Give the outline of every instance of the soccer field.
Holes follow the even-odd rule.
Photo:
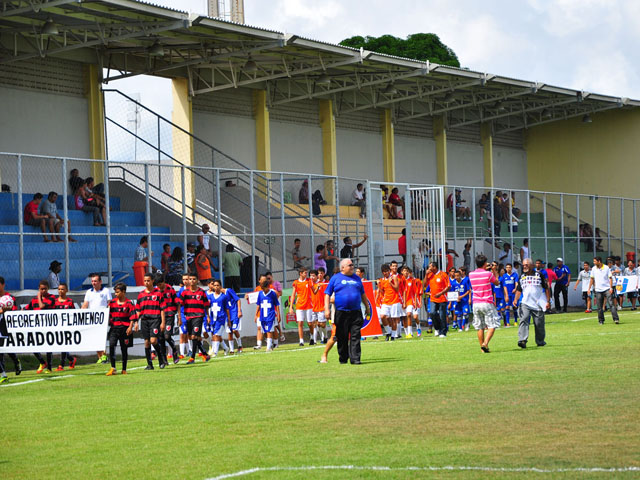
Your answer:
[[[222,478],[300,479],[509,478],[640,478],[640,314],[621,311],[621,324],[615,326],[608,315],[604,326],[598,325],[596,315],[580,313],[547,316],[547,347],[517,348],[516,328],[500,329],[492,339],[490,355],[481,352],[474,332],[452,332],[447,339],[426,337],[390,342],[370,339],[363,343],[363,366],[340,365],[334,348],[326,365],[317,364],[323,346],[302,348],[286,344],[272,353],[248,351],[242,356],[220,358],[190,366],[182,364],[150,372],[142,371],[143,359],[132,362],[127,376],[104,377],[109,365],[81,366],[70,372],[42,377],[29,370],[0,388],[3,434],[0,443],[0,478],[126,479],[133,478],[203,479]]]

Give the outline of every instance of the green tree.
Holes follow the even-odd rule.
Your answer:
[[[428,33],[417,33],[408,36],[405,40],[391,35],[383,35],[379,37],[365,36],[356,36],[348,38],[340,42],[341,45],[356,48],[361,48],[379,53],[424,61],[428,60],[432,62],[448,66],[461,67],[457,56],[453,50],[442,42],[436,34]]]

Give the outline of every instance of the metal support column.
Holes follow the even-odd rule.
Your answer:
[[[103,175],[104,183],[105,205],[106,217],[104,220],[106,224],[107,238],[107,261],[108,279],[107,283],[109,288],[113,288],[113,279],[112,281],[113,273],[112,250],[110,203],[109,172],[108,163],[106,160],[103,164],[104,171]],[[149,252],[150,266],[151,264],[151,246],[149,243]],[[147,195],[147,202],[149,201]],[[66,206],[66,200],[65,202],[65,208]]]
[[[24,232],[23,203],[22,180],[22,156],[18,154],[17,167],[17,184],[18,206],[18,217],[19,249],[19,281],[20,289],[23,290],[24,288],[25,267],[24,262]],[[66,177],[65,179],[65,185],[66,183]]]
[[[611,198],[607,197],[607,233],[608,244],[607,248],[608,256],[612,256],[611,243],[611,236],[610,215],[610,199]]]
[[[313,259],[315,252],[314,224],[314,219],[312,203],[312,180],[311,175],[308,175],[307,181],[308,183],[308,204],[310,224],[310,249],[311,253],[310,258]],[[327,272],[328,275],[332,275],[332,272]]]
[[[68,186],[66,177],[67,167],[67,162],[66,158],[62,158],[62,181],[63,189],[62,193],[63,199],[63,226],[65,230],[64,241],[64,254],[65,276],[65,281],[69,287],[70,284],[70,264],[69,241],[69,234],[68,203],[67,199],[68,193]],[[105,177],[105,186],[108,182],[108,177]],[[110,242],[109,236],[106,241]]]
[[[637,220],[636,200],[633,200],[633,222],[634,228],[633,226],[634,238],[634,254],[637,256],[638,249]],[[636,257],[636,263],[638,260]]]
[[[476,244],[476,234],[477,236],[476,227],[476,211],[475,207],[476,203],[476,190],[474,187],[472,190],[472,206],[471,210],[472,226],[472,233],[473,237],[472,246],[472,258],[475,258]]]
[[[284,176],[281,172],[279,175],[280,192],[280,197],[281,201],[280,206],[280,216],[282,236],[282,277],[283,275],[282,284],[282,288],[285,289],[287,288],[287,278],[286,247],[285,218],[284,203]]]
[[[526,203],[527,211],[527,235],[529,246],[529,254],[532,260],[534,258],[533,253],[532,245],[531,230],[531,206],[530,202],[531,196],[530,191],[527,191],[527,199]]]
[[[336,219],[335,223],[334,242],[338,251],[339,251],[339,242],[341,237],[340,232],[340,202],[339,181],[337,176],[334,179],[335,185],[334,183],[335,197],[335,204],[336,212],[335,219]]]
[[[148,256],[149,260],[148,265],[148,273],[152,273],[152,249],[151,226],[150,201],[149,186],[149,164],[145,162],[144,166],[145,186],[145,212],[146,232],[148,244]]]
[[[624,224],[624,220],[625,216],[624,211],[624,199],[620,198],[621,206],[621,213],[620,211],[621,219],[621,225],[620,252],[621,258],[624,254],[624,249],[625,251],[624,242],[625,235]]]
[[[265,177],[264,179],[266,186],[266,190],[267,214],[267,240],[268,266],[268,270],[272,272],[273,271],[272,250],[272,245],[271,241],[272,237],[271,216],[271,179]]]
[[[256,285],[256,269],[257,267],[255,263],[255,222],[254,181],[254,173],[252,170],[249,175],[249,183],[250,205],[250,211],[251,219],[250,217],[251,239],[251,254],[252,276],[252,289],[255,289]]]
[[[581,248],[580,225],[580,195],[576,195],[576,224],[577,230],[576,228],[577,236],[577,272],[581,268],[582,264],[581,259]]]
[[[182,219],[183,241],[183,253],[184,251],[183,260],[184,265],[183,268],[183,272],[188,272],[187,251],[188,240],[187,233],[186,205],[185,178],[185,167],[183,164],[180,168],[181,176],[181,190],[182,212]]]
[[[593,255],[595,258],[597,249],[596,242],[596,201],[595,196],[592,196],[592,245]]]
[[[561,192],[560,197],[560,206],[561,228],[561,256],[565,261],[565,248],[564,225],[564,196]]]
[[[438,202],[440,206],[440,227],[441,233],[440,237],[441,251],[441,265],[440,269],[443,270],[446,268],[446,256],[447,254],[445,246],[446,234],[445,206],[444,187],[439,187],[439,197]]]
[[[510,247],[512,260],[511,262],[513,267],[514,259],[514,249],[515,251],[514,238],[513,225],[511,219],[512,215],[513,215],[511,203],[512,196],[512,192],[510,189],[508,192],[508,200],[509,204],[508,209],[508,223],[507,223],[510,234]]]
[[[223,260],[222,239],[221,210],[220,191],[220,173],[219,169],[215,169],[214,175],[215,177],[215,183],[214,187],[216,191],[216,214],[217,232],[218,254],[218,261],[219,277],[223,286],[224,284]]]
[[[545,191],[542,198],[543,200],[543,224],[544,230],[543,228],[544,242],[544,254],[545,268],[548,261],[548,240],[547,217],[547,195]]]
[[[491,238],[491,261],[495,261],[495,230],[496,220],[494,208],[494,201],[495,193],[493,189],[490,190],[491,196],[489,200],[490,204],[491,216],[490,230]]]
[[[412,258],[412,202],[411,194],[410,185],[407,184],[405,188],[405,230],[406,228],[405,237],[405,248],[406,246],[405,262],[404,263],[409,266],[413,271],[414,267],[411,260]]]
[[[367,245],[369,278],[374,280],[375,276],[374,268],[375,264],[374,253],[374,245],[375,243],[373,235],[372,214],[372,204],[373,200],[370,181],[367,179],[365,187],[367,200],[365,204],[366,208],[366,217],[368,240]]]
[[[456,189],[459,187],[453,187],[453,193],[452,191],[453,196],[452,200],[453,200],[452,212],[453,232],[453,246],[455,250],[455,241],[457,238],[457,212],[456,193]]]

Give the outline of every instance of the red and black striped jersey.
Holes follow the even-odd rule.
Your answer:
[[[44,309],[52,309],[56,298],[52,295],[48,293],[42,296],[42,301],[44,305]],[[38,298],[37,296],[31,300],[24,308],[26,310],[40,310]]]
[[[183,312],[186,318],[205,317],[210,304],[206,294],[202,289],[198,288],[195,292],[188,289],[184,290],[179,300],[183,308]]]
[[[139,293],[136,306],[138,313],[138,318],[155,319],[160,318],[161,314],[161,311],[165,309],[165,302],[162,294],[157,287],[155,287],[151,292],[143,291]]]
[[[70,298],[66,298],[64,301],[60,301],[59,297],[56,297],[53,306],[50,308],[55,309],[75,309],[75,307],[74,303]]]
[[[175,315],[178,309],[179,303],[176,293],[173,287],[166,285],[164,291],[163,289],[162,293],[165,303],[165,315]]]
[[[137,316],[137,311],[135,306],[129,299],[125,299],[124,303],[120,304],[118,299],[111,299],[108,305],[110,311],[109,322],[111,326],[130,326],[131,322],[136,320]]]

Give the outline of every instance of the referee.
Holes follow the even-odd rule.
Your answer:
[[[350,360],[352,365],[361,364],[361,329],[364,323],[362,314],[361,303],[365,305],[365,315],[369,316],[369,303],[364,291],[362,280],[354,272],[354,267],[352,259],[343,259],[340,263],[340,273],[332,276],[325,291],[325,317],[330,319],[330,296],[334,294],[336,336],[337,340],[337,347],[340,364],[346,364]]]

